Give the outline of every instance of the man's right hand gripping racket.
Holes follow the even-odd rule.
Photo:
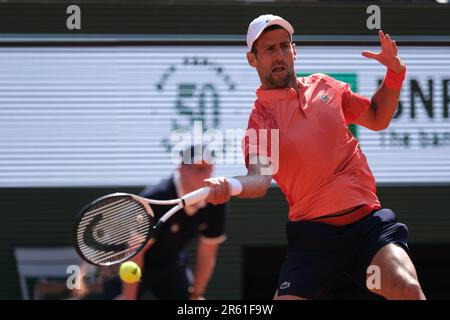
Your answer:
[[[109,266],[123,262],[131,258],[139,252],[171,216],[184,207],[197,203],[206,199],[210,190],[207,186],[188,194],[179,199],[167,200],[159,200],[147,199],[136,195],[124,193],[116,193],[104,196],[95,200],[83,208],[77,216],[74,228],[74,236],[75,248],[82,259],[92,264],[100,266]],[[161,205],[175,205],[157,221],[150,204]],[[231,190],[231,195],[239,195],[243,189],[241,184],[236,178],[228,178]]]

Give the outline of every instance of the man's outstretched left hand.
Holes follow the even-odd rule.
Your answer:
[[[402,73],[406,68],[406,66],[401,60],[398,56],[398,50],[395,41],[390,38],[389,34],[384,34],[382,30],[380,30],[379,35],[381,46],[381,52],[376,53],[369,51],[364,51],[361,53],[364,57],[375,60],[387,67],[389,69],[396,73]]]

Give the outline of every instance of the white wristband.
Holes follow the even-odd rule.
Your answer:
[[[227,178],[227,180],[230,186],[231,190],[231,195],[234,196],[239,195],[242,191],[243,187],[240,181],[235,178]]]

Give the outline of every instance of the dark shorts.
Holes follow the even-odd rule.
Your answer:
[[[408,231],[406,225],[397,222],[394,212],[389,209],[381,209],[372,213],[360,220],[347,226],[339,227],[317,222],[305,221],[288,222],[287,227],[288,249],[287,257],[281,268],[277,289],[279,296],[286,295],[293,295],[309,299],[329,299],[328,293],[337,279],[341,276],[346,274],[365,288],[367,270],[375,254],[384,246],[390,243],[398,244],[408,251],[407,241]]]
[[[176,263],[162,266],[145,268],[145,272],[139,287],[139,297],[141,297],[149,290],[157,299],[166,300],[189,300],[189,288],[192,284],[193,278],[191,269],[186,265],[182,265]]]

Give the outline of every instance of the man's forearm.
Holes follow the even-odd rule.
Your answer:
[[[245,176],[240,176],[234,177],[239,180],[243,186],[241,194],[239,194],[239,198],[256,198],[263,197],[266,193],[270,185],[273,176],[257,175],[249,175]]]
[[[400,91],[395,89],[389,88],[383,83],[378,89],[371,99],[371,107],[370,107],[373,111],[373,115],[378,128],[380,130],[384,129],[388,127],[392,119],[397,107],[399,101]]]
[[[239,188],[240,192],[237,196],[241,198],[256,198],[263,197],[266,193],[270,185],[273,176],[265,174],[265,172],[273,172],[272,166],[268,160],[260,156],[258,161],[254,161],[256,156],[250,159],[250,163],[257,163],[248,165],[248,172],[246,176],[237,176],[233,179],[237,179],[240,183],[243,189]],[[219,204],[229,201],[232,194],[230,186],[230,181],[223,177],[217,178],[205,179],[205,185],[211,188],[208,196],[206,200],[208,203]],[[266,166],[261,165],[261,159],[265,164],[269,163],[270,166],[264,165]]]
[[[139,283],[127,283],[122,281],[122,290],[121,299],[128,300],[136,300],[138,291]]]
[[[193,285],[193,291],[191,294],[191,299],[196,299],[203,296],[206,289],[208,283],[212,275],[215,265],[215,259],[209,259],[202,257],[197,257],[197,259],[194,273],[194,277],[195,281]]]
[[[369,51],[363,51],[361,54],[367,58],[374,59],[387,68],[387,72],[383,82],[371,99],[371,105],[367,113],[360,117],[355,123],[360,124],[372,130],[382,130],[388,127],[398,104],[400,92],[404,80],[406,75],[406,66],[399,57],[396,42],[392,40],[388,34],[385,35],[382,30],[379,30],[379,35],[381,47],[381,52],[377,53]]]

